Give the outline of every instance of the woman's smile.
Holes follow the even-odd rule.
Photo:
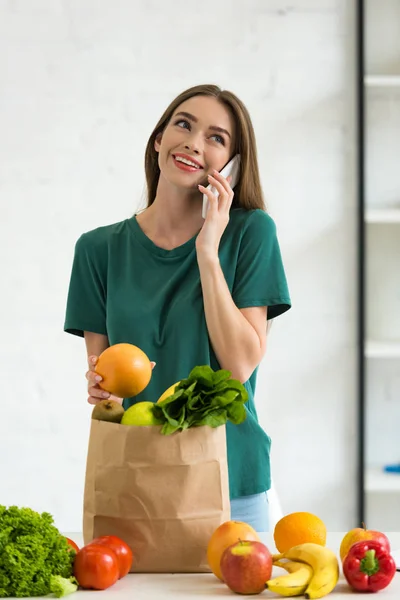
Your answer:
[[[187,172],[196,172],[203,169],[203,166],[193,157],[189,155],[181,153],[176,153],[172,155],[173,157],[174,163],[176,167]]]

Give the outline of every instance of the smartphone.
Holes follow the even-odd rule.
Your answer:
[[[221,175],[226,178],[231,175],[230,187],[231,186],[232,190],[238,182],[240,170],[240,156],[241,155],[237,154],[230,160],[220,172]],[[207,212],[208,204],[208,198],[206,194],[203,195],[203,200],[202,215],[205,220]],[[217,197],[218,193],[214,186],[210,185],[207,186],[207,189],[211,190]]]

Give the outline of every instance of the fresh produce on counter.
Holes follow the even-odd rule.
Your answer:
[[[279,594],[286,597],[291,597],[303,595],[306,591],[310,582],[314,572],[311,566],[307,564],[288,560],[284,561],[274,559],[273,565],[280,567],[288,572],[288,575],[278,576],[268,581],[266,585],[271,592]]]
[[[44,512],[40,514],[29,508],[20,508],[16,506],[7,507],[0,505],[0,597],[22,597],[45,596],[53,592],[60,596],[74,591],[73,566],[75,554],[65,538],[54,525],[53,517],[48,513]]]
[[[311,600],[321,598],[330,593],[335,587],[339,578],[339,563],[335,553],[331,550],[318,544],[312,543],[304,543],[289,549],[283,553],[277,555],[273,555],[273,561],[280,561],[283,559],[303,563],[311,567],[313,573],[304,592],[305,597]],[[267,582],[267,588],[271,582]]]
[[[134,563],[134,558],[131,548],[121,539],[114,535],[104,535],[94,539],[80,549],[72,539],[63,536],[55,526],[49,513],[40,514],[29,508],[5,507],[0,505],[0,598],[46,596],[51,594],[59,598],[71,594],[79,589],[106,590],[129,573]],[[322,598],[334,590],[339,578],[339,560],[334,552],[320,543],[306,542],[291,547],[284,552],[273,554],[261,541],[257,533],[248,523],[230,520],[219,525],[210,537],[207,549],[207,561],[213,573],[234,593],[255,595],[268,591],[283,597],[304,597],[311,600]],[[358,541],[350,547],[343,562],[343,574],[350,588],[355,592],[377,592],[389,586],[396,572],[396,565],[390,553],[389,539],[380,532],[373,532],[378,539]],[[273,566],[281,568],[288,573],[271,578]],[[317,534],[312,527],[307,536],[310,540]],[[294,535],[286,530],[284,542],[289,543],[288,535]],[[308,523],[317,523],[311,517],[315,515],[308,514]],[[347,543],[354,529],[342,539]]]
[[[79,550],[79,548],[77,544],[71,539],[67,537],[65,538],[68,543],[69,546],[77,553]]]
[[[92,544],[105,546],[113,550],[116,555],[119,569],[119,579],[123,578],[124,576],[128,574],[133,564],[133,554],[131,548],[123,540],[116,536],[112,535],[106,535],[94,539],[91,543]]]
[[[61,597],[75,592],[78,588],[103,590],[107,588],[126,575],[131,569],[133,562],[132,550],[122,539],[113,535],[107,535],[96,538],[80,549],[73,540],[62,535],[55,526],[52,515],[45,512],[40,514],[29,508],[13,506],[8,508],[0,505],[0,598],[46,596],[50,594]]]
[[[223,554],[227,548],[241,541],[261,541],[255,530],[248,524],[244,522],[230,520],[223,523],[214,531],[209,541],[207,549],[207,561],[210,568],[216,577],[223,581],[220,564]]]
[[[274,537],[277,545],[286,547],[286,551],[271,555],[269,550],[260,540],[255,530],[245,522],[228,521],[216,528],[209,541],[207,552],[208,563],[215,576],[225,583],[233,592],[240,594],[259,594],[266,590],[283,597],[297,597],[302,596],[310,600],[323,598],[335,590],[339,579],[339,559],[333,551],[326,547],[326,526],[315,514],[298,512],[285,515],[274,527]],[[388,549],[389,541],[385,535],[377,531],[373,533],[377,539],[361,541],[351,546],[343,564],[344,575],[351,589],[355,591],[377,591],[388,586],[393,579],[396,567]],[[288,573],[271,578],[272,566],[281,568]],[[347,533],[343,540],[347,543],[351,534],[359,529]],[[306,541],[296,545],[291,545],[300,537]],[[271,563],[268,569],[268,555]]]
[[[114,535],[105,535],[94,539],[83,547],[76,555],[74,563],[74,574],[80,586],[85,589],[103,590],[106,589],[127,575],[131,568],[133,563],[133,553],[129,546],[121,539]]]
[[[208,546],[207,555],[208,563],[214,574],[223,581],[234,592],[244,594],[258,594],[267,589],[272,592],[285,597],[293,597],[302,595],[310,599],[322,598],[334,590],[339,578],[339,561],[334,552],[320,543],[307,542],[288,548],[285,552],[271,555],[269,549],[260,541],[257,532],[246,523],[233,521],[227,521],[218,527],[211,536]],[[317,523],[320,531],[322,522],[314,515],[306,513],[310,528],[308,532],[303,528],[301,535],[309,539],[316,539],[317,533],[311,525]],[[289,545],[289,536],[296,538],[296,531],[287,530],[284,537],[281,523],[278,530],[280,541]],[[287,571],[288,575],[271,578],[272,564]],[[288,522],[294,522],[292,515],[286,515],[291,517]]]
[[[366,529],[364,523],[362,528],[355,528],[349,531],[344,537],[341,543],[340,550],[340,556],[342,564],[351,547],[356,543],[360,541],[373,540],[377,541],[383,545],[386,549],[389,554],[391,551],[391,549],[389,541],[386,535],[379,531],[371,530]]]
[[[77,591],[78,587],[78,583],[74,577],[67,579],[57,575],[52,575],[50,579],[50,589],[53,594],[58,598],[68,595]]]
[[[396,566],[393,558],[388,550],[386,545],[376,540],[366,540],[355,543],[350,549],[343,563],[343,572],[348,583],[354,590],[362,592],[377,592],[387,587],[391,582],[396,572]]]
[[[265,590],[265,582],[270,579],[272,571],[272,556],[266,545],[258,541],[240,541],[226,548],[223,554],[220,563],[221,573],[224,581],[231,590],[239,594],[258,594]]]
[[[274,541],[278,552],[283,552],[295,546],[308,542],[315,543],[324,546],[326,543],[327,530],[323,521],[317,516],[308,512],[293,512],[282,517],[276,524],[274,530]]]
[[[80,550],[75,557],[74,566],[74,574],[80,586],[85,589],[103,590],[109,588],[119,580],[119,568],[117,556],[113,550],[104,545],[89,543]]]

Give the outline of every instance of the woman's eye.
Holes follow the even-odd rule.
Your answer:
[[[224,139],[221,135],[216,134],[210,137],[214,138],[218,143],[219,143],[223,145],[225,144],[225,140]]]
[[[188,121],[184,119],[183,119],[176,121],[175,125],[176,125],[182,128],[186,128],[190,129],[190,125]]]

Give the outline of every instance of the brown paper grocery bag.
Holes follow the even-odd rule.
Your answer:
[[[189,573],[210,571],[206,558],[207,544],[214,530],[222,523],[230,519],[229,487],[226,448],[226,430],[224,425],[214,429],[207,426],[195,427],[167,436],[161,434],[161,426],[139,427],[92,420],[87,461],[84,500],[83,535],[85,544],[102,535],[117,535],[131,547],[134,557],[133,572],[184,572]]]

